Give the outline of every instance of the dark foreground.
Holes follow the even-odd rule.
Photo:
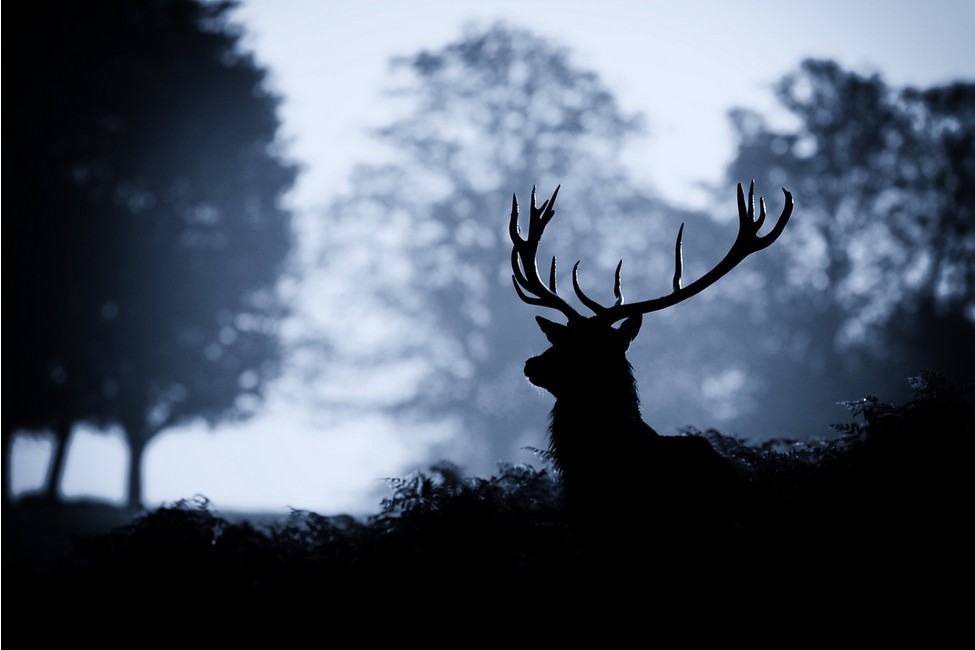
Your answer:
[[[879,611],[896,619],[902,611],[938,610],[945,617],[938,630],[954,620],[964,601],[952,595],[957,587],[967,590],[971,575],[973,394],[971,387],[958,387],[931,375],[916,379],[917,399],[896,408],[868,398],[850,405],[857,418],[832,442],[807,446],[779,441],[756,448],[711,431],[704,435],[740,468],[748,489],[733,511],[713,521],[690,523],[659,517],[652,507],[634,509],[630,520],[596,522],[585,540],[566,516],[557,482],[547,469],[505,465],[489,479],[472,479],[448,463],[394,482],[377,515],[364,519],[297,511],[279,521],[251,521],[220,515],[204,500],[182,502],[135,516],[98,504],[55,505],[23,502],[3,512],[3,621],[8,631],[40,611],[59,619],[91,620],[105,613],[181,612],[184,617],[215,611],[260,612],[315,610],[318,622],[341,623],[350,615],[394,616],[397,612],[437,618],[456,611],[513,614],[543,607],[564,613],[620,602],[650,615],[664,606],[688,611],[718,606],[760,617],[817,606],[834,612]]]

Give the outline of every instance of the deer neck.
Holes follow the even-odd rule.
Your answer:
[[[563,464],[567,455],[572,455],[590,445],[600,431],[619,431],[632,428],[641,422],[640,404],[636,382],[629,364],[625,362],[625,366],[616,372],[596,377],[591,383],[575,387],[558,396],[551,412],[550,423],[551,446],[558,464]]]
[[[556,469],[575,484],[594,467],[604,465],[616,448],[615,440],[627,440],[634,432],[644,436],[646,427],[640,416],[640,402],[632,372],[627,363],[627,372],[613,375],[609,381],[603,381],[562,394],[555,400],[549,423],[549,449]]]

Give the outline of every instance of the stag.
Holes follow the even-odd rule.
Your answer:
[[[565,325],[536,315],[536,321],[552,347],[526,362],[524,372],[530,382],[554,395],[555,403],[550,415],[549,440],[551,459],[561,478],[572,522],[601,534],[624,521],[634,522],[627,536],[655,521],[670,534],[682,531],[697,535],[710,524],[723,520],[742,491],[742,480],[734,466],[701,436],[662,436],[642,419],[639,397],[633,370],[626,357],[627,349],[639,332],[644,314],[668,308],[692,297],[720,279],[751,254],[770,246],[782,233],[793,210],[793,196],[784,188],[785,204],[780,217],[767,235],[759,236],[767,214],[764,197],[756,220],[753,181],[746,200],[742,186],[738,185],[739,227],[737,237],[725,257],[697,280],[683,287],[682,224],[676,237],[673,292],[654,299],[625,303],[621,287],[621,260],[615,269],[615,304],[608,307],[590,298],[579,285],[579,261],[572,269],[572,285],[578,300],[594,314],[584,317],[557,292],[555,256],[552,260],[547,284],[540,277],[535,258],[544,229],[552,219],[559,187],[543,205],[537,206],[533,187],[527,237],[521,235],[517,195],[513,197],[509,231],[513,245],[511,257],[514,287],[521,300],[530,305],[554,309],[568,319]]]

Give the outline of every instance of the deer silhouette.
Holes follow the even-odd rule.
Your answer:
[[[759,217],[755,218],[753,181],[746,201],[742,186],[738,185],[739,232],[727,255],[712,269],[686,287],[682,286],[682,223],[676,239],[673,293],[652,300],[624,303],[620,278],[622,260],[615,270],[615,304],[607,307],[591,299],[579,286],[578,261],[572,271],[572,285],[578,300],[594,313],[586,318],[557,293],[556,260],[553,256],[547,285],[541,280],[536,263],[537,251],[544,229],[552,219],[559,188],[539,207],[533,187],[527,237],[521,237],[517,196],[513,196],[509,232],[513,244],[511,260],[514,287],[521,300],[530,305],[554,309],[566,316],[566,325],[537,316],[536,321],[552,347],[526,362],[524,373],[531,383],[550,392],[556,400],[550,416],[549,439],[551,457],[562,482],[571,521],[587,534],[605,541],[608,530],[619,531],[613,543],[639,544],[653,522],[661,534],[691,537],[730,523],[736,500],[743,494],[743,482],[734,465],[700,436],[662,436],[642,420],[639,397],[633,370],[626,357],[627,349],[639,332],[643,315],[680,303],[713,284],[751,254],[770,246],[782,233],[793,211],[793,196],[784,188],[785,207],[769,234],[758,236],[766,217],[766,204],[761,198]]]

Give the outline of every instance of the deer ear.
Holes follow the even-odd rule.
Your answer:
[[[568,327],[540,316],[536,316],[536,321],[550,343],[554,345],[558,342],[562,340]]]
[[[638,334],[642,324],[642,314],[637,314],[624,320],[619,327],[619,331],[625,335],[628,343],[635,339]]]

